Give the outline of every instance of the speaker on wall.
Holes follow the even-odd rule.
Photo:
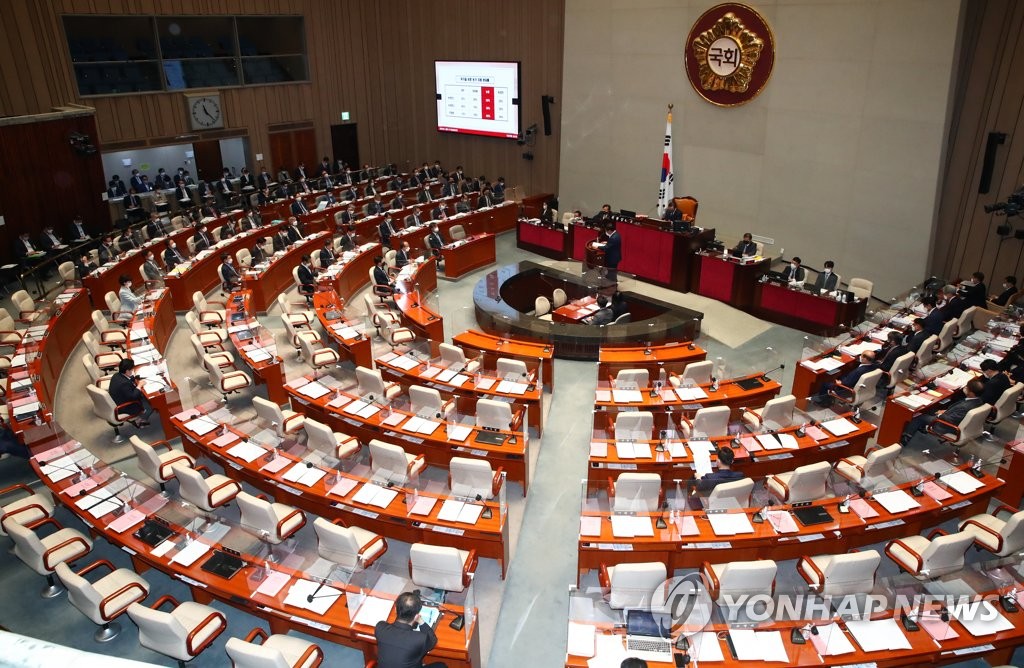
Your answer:
[[[980,179],[978,194],[987,194],[990,189],[993,173],[997,147],[1005,142],[1006,134],[1001,132],[990,132],[989,134],[984,156],[982,172]]]
[[[555,98],[548,95],[542,95],[542,109],[544,132],[545,136],[550,136],[552,134],[550,112],[550,104],[555,103]]]

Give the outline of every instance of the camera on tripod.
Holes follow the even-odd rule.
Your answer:
[[[997,215],[1004,215],[1008,217],[1012,217],[1020,214],[1021,210],[1024,209],[1024,186],[1008,197],[1006,201],[984,206],[985,213],[994,213]]]

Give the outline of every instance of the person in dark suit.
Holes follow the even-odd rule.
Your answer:
[[[298,195],[307,195],[313,192],[312,188],[305,178],[300,178],[295,186],[295,193]]]
[[[148,249],[145,260],[142,266],[143,275],[147,281],[155,281],[163,278],[164,273],[156,261],[154,253],[152,249]]]
[[[984,359],[980,365],[980,369],[984,378],[984,388],[980,396],[981,401],[994,406],[996,402],[1002,395],[1005,391],[1011,387],[1012,383],[1008,375],[1002,372],[999,367],[999,363],[991,359]]]
[[[834,262],[830,260],[824,263],[823,271],[818,273],[812,290],[817,293],[834,291],[837,287],[837,276],[834,272]]]
[[[427,218],[425,214],[421,212],[419,208],[414,208],[411,215],[406,216],[405,223],[407,228],[412,227],[418,227],[423,225],[427,222]]]
[[[74,217],[70,231],[69,238],[72,243],[81,242],[89,240],[91,236],[84,226],[82,217],[80,215]]]
[[[888,333],[886,343],[882,350],[880,350],[876,358],[880,356],[882,360],[878,366],[887,373],[890,373],[897,359],[902,356],[911,351],[910,346],[904,342],[904,336],[902,332],[893,330]]]
[[[115,405],[122,408],[117,412],[128,414],[136,414],[140,415],[130,422],[137,428],[148,426],[150,417],[154,410],[141,390],[137,386],[137,379],[132,372],[136,364],[131,358],[121,359],[118,368],[118,372],[111,377],[108,392]]]
[[[174,195],[179,204],[180,207],[185,208],[190,208],[193,204],[191,194],[182,181],[179,181],[175,189]]]
[[[393,290],[394,286],[388,273],[386,265],[383,256],[374,256],[374,265],[373,278],[375,286],[384,286]]]
[[[614,321],[614,315],[608,297],[602,294],[597,297],[597,302],[598,310],[583,320],[584,324],[595,325],[606,325]]]
[[[931,296],[927,296],[921,299],[921,304],[928,313],[923,319],[923,328],[927,333],[938,335],[946,319],[945,314],[936,305],[936,299]]]
[[[241,171],[239,181],[239,186],[241,190],[251,190],[255,189],[255,182],[253,177],[247,168],[243,168]]]
[[[430,232],[425,239],[428,246],[435,257],[440,257],[445,242],[440,232],[437,224],[433,223],[430,228]]]
[[[478,196],[477,207],[478,210],[493,206],[497,203],[493,195],[493,191],[489,188],[484,188],[479,197]]]
[[[349,204],[346,208],[344,212],[342,212],[341,219],[342,224],[349,227],[353,226],[358,219],[354,205]]]
[[[417,194],[417,201],[421,204],[428,203],[434,200],[428,188],[425,185]]]
[[[112,236],[108,234],[102,238],[98,251],[98,258],[101,265],[106,264],[116,259],[119,253],[113,244]]]
[[[606,229],[607,231],[607,240],[604,245],[605,255],[604,265],[607,271],[607,277],[611,280],[617,280],[617,269],[622,257],[621,238],[613,224],[609,224]]]
[[[1018,291],[1017,284],[1017,280],[1015,276],[1010,275],[1005,277],[1000,294],[991,298],[990,301],[996,306],[1003,307],[1007,305],[1009,301]]]
[[[460,199],[455,205],[456,213],[469,213],[472,209],[471,203],[467,195],[463,194]]]
[[[307,178],[306,170],[304,162],[300,162],[294,173],[294,179],[297,180]]]
[[[841,394],[850,394],[851,398],[862,378],[867,374],[878,369],[874,351],[865,351],[860,355],[859,365],[842,376],[837,383],[825,383],[812,399],[814,403],[820,406],[830,406],[833,400],[829,392],[837,392]]]
[[[130,180],[129,180],[131,188],[137,193],[146,192],[148,187],[143,181],[142,176],[138,169],[132,169]]]
[[[373,200],[367,204],[367,208],[366,208],[368,215],[377,215],[383,213],[386,208],[379,195],[375,195]]]
[[[967,303],[965,309],[973,306],[984,308],[986,304],[987,288],[984,282],[985,276],[983,272],[978,271],[972,274],[972,279],[961,284],[959,291]]]
[[[239,231],[244,232],[258,228],[262,226],[262,221],[260,216],[255,210],[250,210],[239,220]]]
[[[392,201],[390,205],[391,210],[400,210],[405,208],[406,204],[402,195],[400,191]]]
[[[258,206],[262,207],[277,200],[276,197],[270,191],[268,187],[264,186],[260,190],[257,195],[257,202]]]
[[[340,249],[344,252],[354,250],[356,246],[356,241],[351,230],[346,229],[341,234],[338,241]]]
[[[299,282],[299,293],[305,297],[308,306],[312,306],[312,297],[315,291],[316,275],[316,271],[312,266],[310,254],[304,254],[301,259],[297,274]]]
[[[401,243],[399,248],[396,253],[395,260],[395,267],[400,270],[411,262],[410,245],[408,241],[403,240]]]
[[[554,222],[554,213],[548,201],[544,201],[538,217],[542,225],[549,226],[553,226]]]
[[[134,230],[127,225],[123,227],[121,234],[118,236],[116,244],[121,253],[125,253],[140,246],[139,240],[136,238]]]
[[[213,242],[212,238],[209,234],[204,224],[200,224],[196,226],[193,238],[194,245],[196,252],[204,250],[212,246]]]
[[[124,181],[122,181],[118,175],[114,175],[111,180],[110,186],[113,193],[112,197],[124,197],[127,193],[127,188]]]
[[[302,196],[297,196],[295,200],[291,205],[290,209],[293,216],[303,215],[309,213],[309,211],[304,202]]]
[[[167,231],[159,215],[155,212],[150,212],[150,218],[146,226],[146,232],[150,240],[166,236]]]
[[[732,253],[735,257],[751,257],[757,255],[757,246],[755,242],[753,242],[751,233],[745,233],[741,241],[733,248]]]
[[[917,353],[923,343],[930,335],[924,328],[924,318],[915,318],[911,324],[911,331],[907,339],[907,346],[911,352]]]
[[[168,271],[172,270],[177,265],[185,261],[186,258],[182,255],[173,239],[169,239],[166,244],[166,248],[163,253],[164,263]]]
[[[129,222],[135,222],[144,219],[145,215],[145,211],[142,207],[142,201],[138,194],[136,189],[132,188],[124,199],[125,212]]]
[[[305,238],[300,227],[297,219],[293,216],[288,219],[288,226],[286,229],[289,244],[296,243]]]
[[[735,458],[735,453],[731,447],[724,445],[719,448],[717,459],[717,468],[701,477],[696,484],[696,488],[698,492],[710,492],[720,484],[732,482],[742,479],[746,476],[743,473],[732,469]]]
[[[320,263],[321,267],[327,267],[334,263],[336,258],[333,251],[332,242],[330,238],[326,238],[322,248],[320,251]]]
[[[958,319],[969,306],[967,299],[952,286],[945,286],[942,291],[947,292],[945,301],[937,310],[941,311],[943,322],[953,319]]]
[[[221,280],[224,291],[230,293],[238,290],[241,285],[241,276],[234,264],[234,259],[227,251],[220,254],[221,263],[218,269],[218,273]]]
[[[375,196],[379,194],[376,187],[371,178],[367,183],[364,189],[364,197],[368,197]]]
[[[82,254],[75,264],[77,277],[80,281],[92,273],[98,268],[96,264],[92,262],[90,256],[87,254]]]
[[[662,217],[663,220],[667,222],[670,229],[675,229],[675,224],[682,222],[683,217],[674,200],[670,200]]]
[[[629,312],[629,307],[624,296],[621,292],[616,291],[612,296],[611,302],[611,306],[613,314],[613,320],[616,319]]]
[[[43,233],[40,237],[40,245],[42,249],[48,252],[60,251],[66,246],[61,239],[57,237],[53,230],[52,226],[48,225],[44,229]]]
[[[434,629],[423,623],[419,616],[422,606],[419,594],[415,592],[404,592],[398,596],[395,603],[397,618],[392,624],[385,620],[377,623],[374,632],[377,645],[377,668],[444,668],[445,664],[440,661],[424,665],[424,658],[438,644]]]
[[[257,184],[260,190],[268,189],[270,184],[274,182],[274,180],[270,173],[264,168],[263,168],[257,178]]]
[[[945,410],[934,414],[930,413],[924,413],[913,418],[905,428],[900,438],[900,442],[905,445],[918,433],[924,431],[938,420],[953,425],[959,425],[970,411],[984,404],[980,397],[984,390],[984,383],[979,379],[972,379],[964,388],[965,398],[955,403]],[[935,430],[944,433],[953,433],[943,425],[936,425]]]
[[[164,168],[159,168],[155,180],[154,186],[159,189],[169,189],[173,188],[173,182],[171,176],[167,174]]]
[[[350,186],[346,188],[343,188],[340,194],[341,199],[347,201],[353,201],[358,199],[358,194],[353,187]]]
[[[323,203],[328,207],[333,206],[338,203],[338,202],[331,190],[326,190],[324,194],[318,198],[317,202],[318,204]]]
[[[447,219],[447,208],[442,202],[438,202],[436,206],[431,210],[430,214],[431,220],[443,220]]]
[[[264,236],[257,238],[253,247],[250,252],[251,256],[251,266],[267,261],[267,255],[264,246],[266,240]]]
[[[396,232],[396,231],[392,223],[392,219],[390,213],[388,213],[381,222],[378,227],[378,232],[382,245],[392,249],[392,237]]]
[[[339,167],[339,171],[336,183],[342,186],[350,186],[354,183],[352,175],[351,169],[346,166],[343,168]]]
[[[459,188],[455,181],[449,178],[448,180],[441,190],[441,197],[451,197],[456,196],[460,193]]]
[[[604,227],[607,223],[611,222],[612,218],[611,205],[606,203],[602,205],[601,209],[591,220],[600,228]]]
[[[505,180],[503,176],[499,176],[492,188],[493,193],[495,197],[498,201],[503,201],[505,197],[505,188],[506,190]]]
[[[805,282],[806,273],[805,269],[801,266],[801,259],[798,257],[794,257],[786,268],[782,273],[783,280],[790,284],[797,284],[801,285]]]
[[[273,237],[272,244],[273,250],[276,252],[285,251],[290,243],[287,228],[282,228],[277,231]]]

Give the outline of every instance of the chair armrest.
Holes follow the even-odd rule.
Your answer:
[[[236,488],[234,494],[224,501],[225,504],[229,502],[236,497],[238,493],[241,489],[240,485],[235,481],[230,479],[215,487],[210,488],[207,499],[208,505],[214,508],[213,500],[212,500],[215,493],[223,489],[233,486]]]
[[[782,479],[775,475],[770,475],[766,480],[766,487],[768,481],[773,481],[782,487],[784,491],[784,495],[781,500],[785,501],[788,500],[790,495],[790,490],[788,484]]]
[[[258,638],[262,641],[266,641],[269,637],[267,633],[260,628],[256,627],[251,630],[245,637],[245,642],[256,644],[254,641]],[[301,662],[295,665],[303,665]]]
[[[343,527],[344,528],[348,528],[349,525],[343,519],[339,517],[332,521],[332,524]]]
[[[607,494],[610,502],[614,498],[615,494],[615,482],[610,475],[607,479]]]
[[[382,297],[386,297],[393,296],[395,292],[394,288],[387,285],[375,284],[373,287],[373,291],[376,296]]]
[[[291,427],[289,426],[289,422],[300,421],[304,424],[305,419],[305,415],[300,413],[296,413],[296,414],[286,417],[283,421],[282,429],[286,432],[290,431]]]
[[[200,464],[194,467],[195,471],[201,472],[205,471],[207,475],[208,476],[212,474],[212,472],[206,465]]]
[[[846,458],[842,458],[836,463],[842,463],[856,469],[860,472],[863,477],[864,474],[864,469],[860,466],[854,463]]]
[[[511,423],[510,424],[510,431],[517,431],[520,427],[523,421],[525,413],[525,410],[520,410],[514,415]]]
[[[944,420],[938,418],[927,427],[927,432],[943,440],[952,441],[958,440],[961,434],[959,426]],[[943,425],[952,430],[953,434],[945,434],[939,433],[934,430],[934,427],[939,424]]]
[[[197,656],[217,638],[227,625],[226,619],[222,613],[215,611],[209,615],[198,625],[190,632],[186,638],[186,648],[191,656]],[[198,646],[194,644],[196,636],[214,622],[219,624],[220,630],[212,634]]]
[[[181,454],[161,464],[160,471],[161,476],[165,478],[175,477],[173,470],[173,466],[181,462],[184,462],[190,466],[194,464],[194,459],[186,453],[181,453]],[[169,469],[169,473],[166,469]]]
[[[114,417],[121,420],[123,415],[125,419],[129,420],[137,416],[142,414],[141,403],[142,402],[134,400],[117,405],[114,412]],[[125,412],[125,408],[135,405],[140,408],[135,412]]]
[[[996,542],[995,552],[1000,552],[1003,548],[1003,538],[1001,534],[989,527],[982,524],[971,518],[968,518],[960,527],[961,532],[964,527],[969,525],[975,527],[985,533],[991,535]]]
[[[996,516],[1001,512],[1006,512],[1013,516],[1019,510],[1006,504],[998,504],[993,510],[991,515]]]
[[[31,504],[20,507],[0,515],[0,527],[8,519],[22,513],[32,510],[37,510],[45,516],[48,515],[47,510],[42,506],[36,503]]]
[[[413,469],[420,463],[424,462],[424,456],[422,455],[418,455],[411,460],[407,466],[407,475],[412,473]]]
[[[210,310],[200,310],[199,313],[200,318],[207,314],[220,316],[223,321],[223,315],[220,311]]]
[[[749,416],[755,420],[758,425],[763,424],[763,420],[761,416],[755,412],[747,408],[742,408],[741,411],[742,416]]]
[[[492,481],[492,495],[497,496],[500,490],[502,485],[502,481],[503,467],[499,467],[495,472]]]
[[[217,300],[207,299],[207,305],[216,305],[222,308],[222,309],[226,309],[227,305],[225,301]]]
[[[107,596],[100,601],[99,610],[102,619],[108,622],[115,618],[124,612],[131,604],[142,601],[148,596],[148,592],[139,582],[130,582]],[[114,611],[108,611],[107,606],[131,590],[137,590],[140,595],[136,600],[130,601],[123,604]]]
[[[471,581],[471,575],[475,573],[478,561],[476,550],[471,549],[463,568],[462,579],[464,586],[468,586]]]
[[[51,517],[45,517],[47,518],[42,518],[31,523],[22,525],[33,531],[45,525],[51,525],[57,529],[58,531],[64,528],[57,520]]]
[[[921,555],[918,554],[908,546],[900,539],[895,539],[885,546],[885,550],[886,554],[895,561],[899,561],[894,557],[892,556],[891,549],[892,545],[897,545],[916,559],[917,565],[914,572],[920,573],[923,566],[923,561]]]
[[[82,536],[74,536],[52,547],[44,552],[42,556],[44,565],[47,569],[52,571],[57,564],[50,564],[50,556],[55,553],[67,547],[76,543],[80,543],[85,549],[85,553],[88,553],[92,548]]]
[[[702,563],[700,572],[705,575],[708,581],[708,588],[712,598],[717,599],[720,592],[720,583],[710,563],[706,561]]]
[[[600,563],[598,575],[600,589],[605,590],[606,596],[610,589],[610,578],[607,567],[604,563]]]
[[[134,312],[130,311],[124,311],[118,310],[111,312],[111,319],[117,320],[123,317],[131,318],[134,316]]]
[[[823,574],[812,559],[806,556],[802,556],[798,561],[797,568],[797,572],[805,581],[810,589],[816,593],[820,593],[824,587],[825,579]],[[808,567],[817,576],[817,584],[814,584],[806,574],[801,566]]]
[[[154,610],[157,610],[165,604],[169,602],[172,603],[174,608],[180,606],[180,602],[176,598],[169,594],[168,594],[161,597],[149,607]]]
[[[35,493],[26,484],[20,483],[16,483],[0,490],[0,497],[4,496],[15,491],[22,491],[30,496]]]
[[[839,396],[838,392],[841,390],[846,393],[852,398],[855,393],[855,390],[837,382],[830,388],[828,393],[835,398],[842,400],[845,397]]]
[[[168,440],[164,439],[150,443],[150,446],[155,449],[158,448],[163,448],[169,450],[173,450],[173,446]]]
[[[322,664],[324,658],[323,651],[317,644],[311,644],[295,663],[294,666],[306,666],[307,664],[314,668]],[[377,662],[372,662],[366,667],[375,666]]]
[[[294,509],[279,521],[276,528],[277,534],[283,538],[287,538],[288,536],[292,535],[300,529],[306,524],[306,518],[302,511],[298,509]],[[290,520],[297,515],[300,516],[302,520],[300,524],[297,526],[286,536],[283,532],[283,528]]]
[[[367,567],[375,561],[387,551],[387,541],[382,535],[375,535],[375,537],[359,550],[357,556],[363,567]],[[372,546],[376,545],[378,543],[383,543],[383,550],[382,550],[368,559],[364,559],[363,555],[370,550]]]
[[[949,532],[938,527],[931,530],[927,536],[929,540],[933,540],[936,536],[943,535],[941,536],[949,535]]]
[[[106,567],[111,573],[117,569],[108,560],[100,559],[87,566],[80,570],[77,574],[82,577],[101,567]]]

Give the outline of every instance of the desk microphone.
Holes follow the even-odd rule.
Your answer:
[[[769,380],[768,375],[776,371],[785,369],[785,364],[781,362],[778,366],[768,371],[763,372],[761,375],[762,379],[766,381]]]
[[[312,594],[307,595],[306,599],[307,603],[311,603],[318,598],[322,598],[324,597],[331,596],[334,594],[326,594],[322,596],[318,596],[319,593],[326,584],[327,582],[327,578],[316,578],[319,582],[317,587]]]

